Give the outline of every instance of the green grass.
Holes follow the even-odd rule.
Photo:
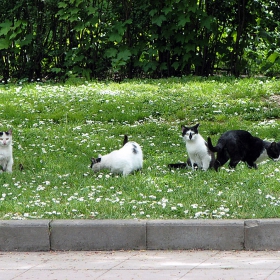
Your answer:
[[[65,84],[42,84],[4,85],[0,86],[0,131],[13,127],[14,170],[12,174],[0,173],[0,219],[25,219],[36,218],[59,219],[65,218],[76,219],[80,218],[103,219],[181,219],[196,218],[219,219],[271,218],[280,216],[280,173],[279,162],[268,161],[259,165],[258,170],[249,169],[243,164],[239,164],[235,171],[228,169],[227,164],[218,172],[213,171],[169,170],[166,164],[186,160],[186,149],[181,137],[181,124],[189,125],[200,122],[200,132],[203,137],[211,136],[214,144],[223,131],[234,129],[245,129],[264,139],[280,141],[280,106],[270,98],[280,93],[280,82],[273,80],[214,78],[185,77],[181,79],[176,78],[164,80],[133,80],[120,83],[106,82],[88,82],[81,80],[70,81]],[[126,177],[113,175],[106,171],[94,173],[89,168],[91,157],[107,153],[122,146],[123,134],[128,134],[130,140],[136,141],[142,146],[144,154],[144,167],[142,171]],[[22,172],[19,167],[20,163],[25,168]]]

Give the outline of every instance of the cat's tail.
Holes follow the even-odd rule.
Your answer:
[[[126,135],[124,135],[123,146],[128,142],[128,136]]]
[[[186,163],[175,163],[173,164],[168,164],[169,169],[173,169],[171,168],[178,169],[176,168],[184,169],[188,168],[188,164]]]
[[[221,149],[220,148],[218,145],[214,147],[213,145],[210,137],[207,138],[208,146],[209,150],[212,152],[217,152]]]

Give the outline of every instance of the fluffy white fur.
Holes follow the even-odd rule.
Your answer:
[[[194,164],[196,164],[198,168],[203,169],[205,172],[210,167],[211,161],[212,159],[210,154],[209,153],[206,142],[202,136],[198,133],[193,132],[195,131],[189,130],[183,137],[183,138],[186,143],[186,149],[193,169],[195,168]]]
[[[125,176],[132,172],[143,168],[143,155],[141,147],[135,142],[127,142],[121,149],[113,151],[108,154],[103,156],[99,155],[98,159],[92,159],[92,163],[91,167],[93,171],[97,172],[103,169],[109,169],[113,173],[123,174]]]
[[[12,130],[7,131],[9,132],[1,132],[0,135],[0,166],[2,166],[2,170],[0,171],[12,172],[13,161],[12,150]]]

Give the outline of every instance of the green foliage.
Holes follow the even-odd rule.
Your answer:
[[[143,76],[156,78],[194,74],[204,76],[213,75],[217,69],[224,69],[229,73],[237,76],[244,74],[266,73],[270,75],[277,75],[279,64],[279,30],[280,14],[278,5],[274,1],[260,0],[218,2],[213,0],[200,1],[152,1],[144,0],[137,4],[129,0],[118,1],[98,0],[80,0],[62,1],[48,0],[39,2],[20,0],[14,6],[11,1],[3,0],[0,5],[0,79],[6,81],[11,78],[32,80],[46,78],[67,79],[70,75],[83,76],[89,80],[95,77],[103,79],[117,76],[122,79]]]

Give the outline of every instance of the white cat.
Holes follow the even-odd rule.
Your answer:
[[[117,173],[122,174],[125,176],[132,172],[143,168],[143,155],[141,147],[135,142],[128,142],[127,136],[125,135],[122,149],[115,150],[108,154],[103,156],[99,155],[97,159],[93,158],[91,159],[92,163],[91,162],[91,167],[94,172],[97,172],[103,169],[109,169],[113,173]]]
[[[5,132],[0,132],[0,165],[2,168],[2,170],[0,171],[12,172],[13,161],[12,150],[12,130],[10,129],[9,131]]]
[[[193,169],[198,168],[203,169],[205,172],[208,168],[213,167],[213,166],[215,159],[214,153],[209,150],[207,142],[205,141],[203,137],[199,134],[198,129],[199,124],[195,124],[197,125],[190,127],[182,126],[182,134],[183,138],[186,143],[186,149]]]

